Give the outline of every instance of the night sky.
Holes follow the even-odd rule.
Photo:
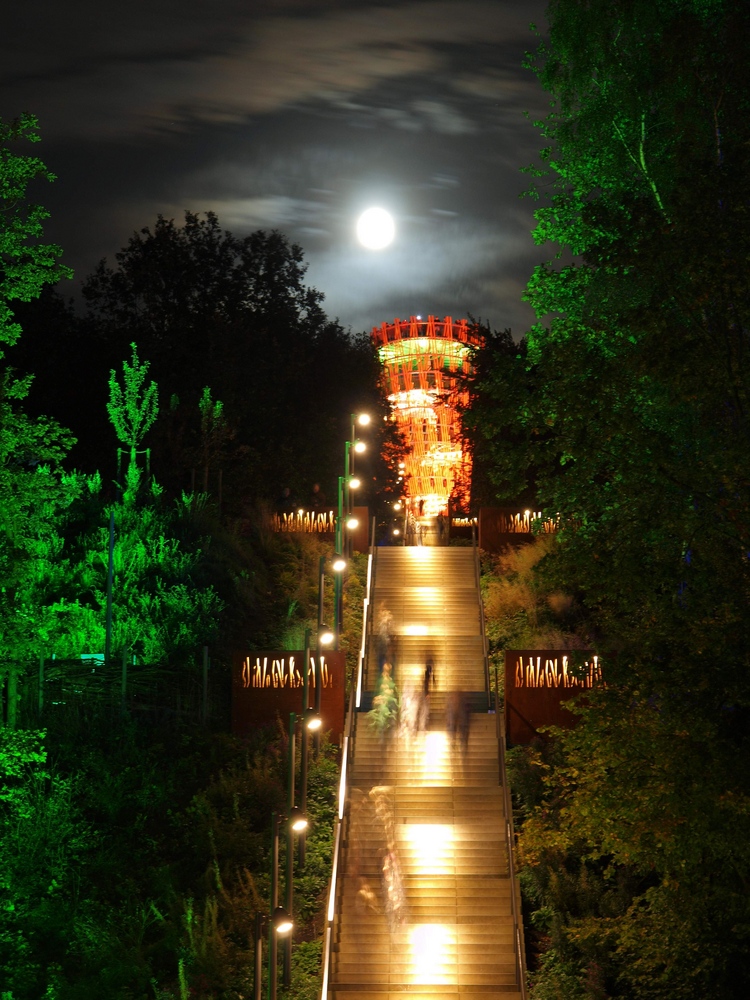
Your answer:
[[[324,293],[327,313],[355,331],[409,314],[471,315],[520,335],[534,318],[520,297],[532,268],[545,254],[531,239],[533,202],[518,197],[529,181],[518,169],[534,161],[544,140],[525,118],[543,116],[549,101],[532,74],[521,67],[524,52],[536,45],[529,23],[544,27],[544,3],[507,0],[434,0],[382,3],[293,0],[95,0],[73,0],[68,5],[44,0],[15,5],[4,13],[0,52],[0,114],[9,119],[26,110],[39,117],[43,141],[35,150],[59,176],[54,185],[36,188],[32,194],[52,211],[47,237],[61,244],[79,282],[103,256],[112,257],[135,229],[152,224],[158,213],[181,220],[184,209],[216,212],[223,226],[240,236],[259,228],[278,228],[305,249],[309,282]],[[390,210],[397,220],[397,240],[378,253],[359,248],[353,232],[358,212],[376,203]],[[74,295],[74,284],[60,290]]]

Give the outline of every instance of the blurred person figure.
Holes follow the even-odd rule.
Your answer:
[[[396,828],[394,790],[391,786],[374,786],[369,794],[374,806],[375,815],[382,825],[383,843],[381,870],[383,908],[390,930],[393,934],[406,920],[406,897],[399,857],[396,844]]]
[[[438,538],[438,544],[441,545],[444,543],[445,526],[446,520],[444,514],[441,509],[436,518]]]
[[[402,739],[407,753],[412,750],[413,742],[419,731],[421,696],[420,691],[412,686],[404,691],[401,696],[399,716],[399,732]]]
[[[395,621],[393,615],[382,600],[379,605],[375,622],[375,629],[377,636],[378,669],[381,673],[387,660],[393,662],[395,658],[394,653],[394,645]]]
[[[406,545],[415,545],[416,525],[416,520],[413,511],[409,510],[406,515]]]
[[[326,497],[321,490],[319,483],[314,483],[309,498],[309,506],[312,510],[319,511],[327,507]]]
[[[279,512],[290,512],[295,509],[296,504],[290,488],[288,486],[283,488],[276,502],[276,510]]]
[[[459,751],[462,762],[465,761],[468,750],[470,727],[470,709],[468,699],[462,691],[451,691],[448,696],[446,703],[446,724],[452,750]]]
[[[426,662],[423,677],[419,714],[419,730],[424,731],[428,728],[430,716],[430,695],[436,684],[436,679],[434,663],[432,654],[428,653],[426,657]]]

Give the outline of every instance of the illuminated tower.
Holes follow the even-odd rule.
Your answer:
[[[464,448],[461,427],[460,407],[468,402],[468,393],[460,384],[458,377],[469,373],[471,348],[482,344],[482,338],[471,331],[467,320],[453,321],[449,316],[440,322],[430,315],[426,320],[414,316],[407,322],[398,320],[372,329],[372,335],[383,369],[384,382],[393,417],[407,442],[407,455],[405,459],[406,493],[413,506],[424,500],[424,514],[432,515],[445,510],[452,496],[466,502],[469,498],[471,457]]]

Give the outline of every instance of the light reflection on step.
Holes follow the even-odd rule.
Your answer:
[[[409,938],[411,967],[407,975],[407,982],[414,985],[448,985],[457,983],[455,963],[455,933],[443,924],[418,924],[411,927]]]

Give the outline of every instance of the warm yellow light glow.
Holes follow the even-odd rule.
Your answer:
[[[403,632],[405,635],[414,636],[426,636],[429,631],[427,626],[422,624],[413,624],[405,626]]]
[[[302,516],[304,513],[304,508],[300,508],[299,510],[298,508],[298,515]]]
[[[394,510],[398,511],[401,510],[402,504],[397,502],[398,503],[394,503],[393,508],[394,506]]]
[[[322,718],[313,711],[315,710],[309,709],[305,719],[305,723],[308,731],[316,731],[320,729],[322,725]]]
[[[319,644],[323,646],[330,645],[334,640],[334,636],[332,632],[326,630],[319,634],[318,639]]]
[[[286,910],[282,907],[276,907],[272,915],[272,924],[277,934],[282,935],[288,934],[292,930],[294,925]]]
[[[394,220],[388,212],[378,207],[373,207],[362,213],[358,219],[356,227],[357,237],[362,245],[368,249],[375,250],[385,249],[393,240],[395,235],[395,227]]]
[[[361,426],[365,426],[369,425],[371,421],[371,416],[367,413],[362,413],[357,416],[357,421]]]
[[[407,851],[410,857],[409,870],[416,875],[438,875],[453,874],[455,866],[453,827],[446,824],[408,824],[402,829],[407,843]]]
[[[332,567],[334,571],[339,572],[343,571],[346,567],[347,563],[344,559],[338,558],[333,562]]]
[[[349,480],[349,487],[352,489],[358,489],[361,484],[359,478],[353,478]]]
[[[292,822],[292,830],[295,832],[301,832],[307,828],[308,824],[308,820],[303,817],[299,817]]]
[[[412,927],[410,934],[411,969],[409,977],[413,985],[447,985],[456,982],[455,932],[442,924],[419,924]]]
[[[432,549],[426,546],[410,546],[408,549],[411,558],[415,560],[425,562],[432,559]]]
[[[423,753],[421,761],[418,765],[418,773],[423,785],[450,784],[450,757],[448,740],[446,731],[428,731],[425,735]]]
[[[354,451],[358,453],[362,453],[366,451],[367,447],[366,443],[358,440],[354,444]]]
[[[358,519],[355,517],[349,517],[346,522],[346,527],[351,530],[352,530],[358,527],[359,523]]]

